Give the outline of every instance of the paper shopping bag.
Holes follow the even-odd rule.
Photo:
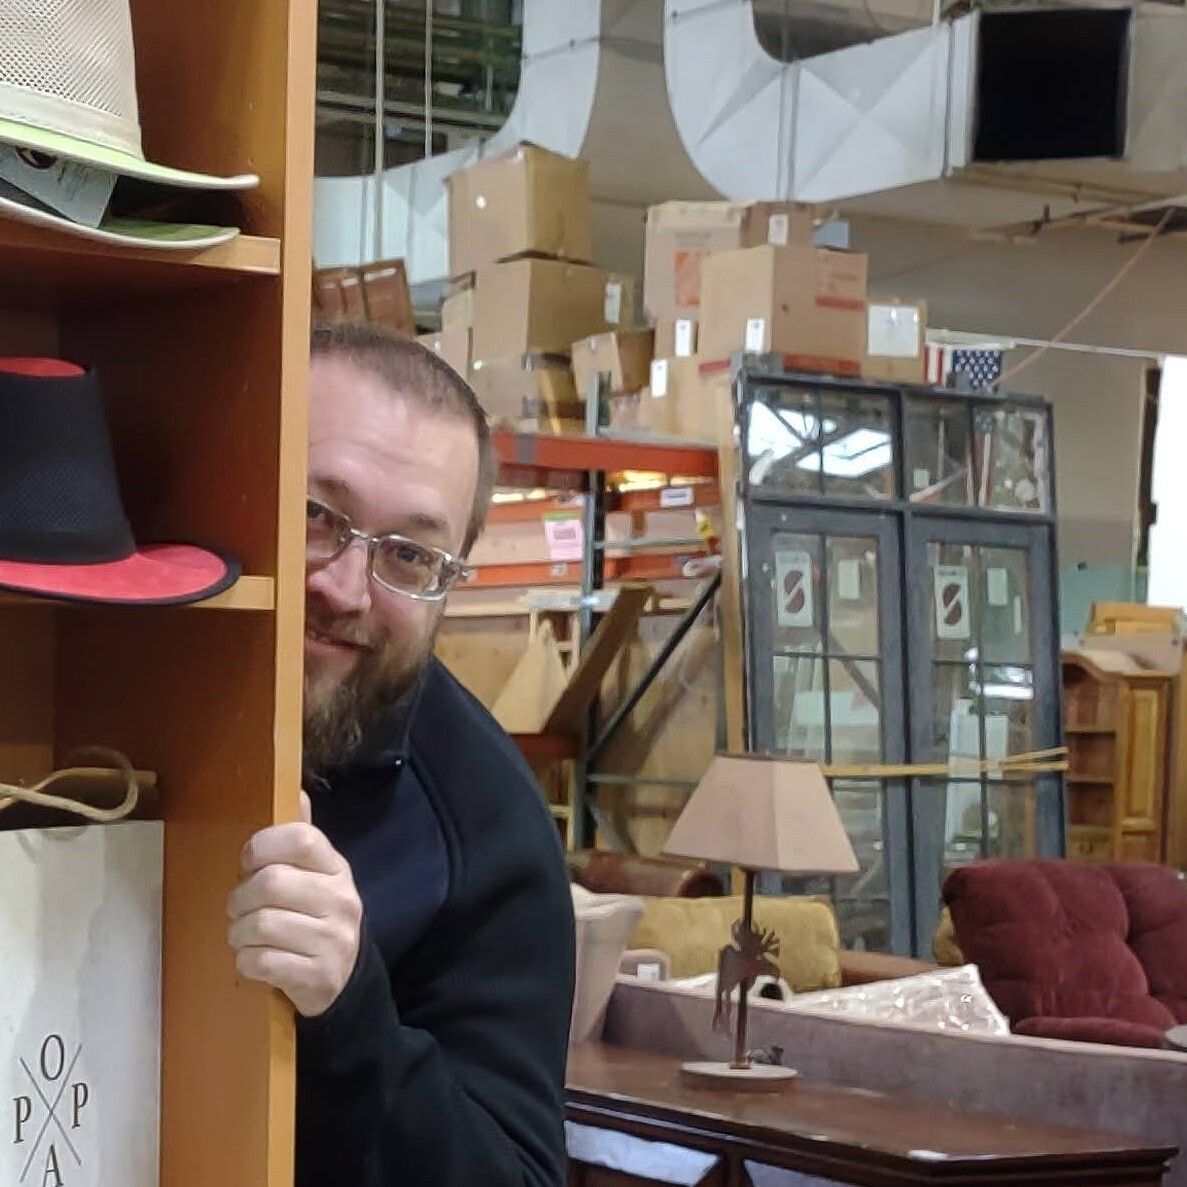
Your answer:
[[[161,918],[163,826],[159,821],[0,832],[0,1110],[0,1187],[156,1187],[159,1177]]]

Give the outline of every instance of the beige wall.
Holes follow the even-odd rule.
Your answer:
[[[854,223],[854,246],[871,253],[871,290],[927,298],[932,326],[1043,339],[1056,333],[1091,300],[1135,250],[1135,244],[1118,244],[1116,235],[1086,230],[1052,230],[1027,244],[978,244],[959,231],[867,221]],[[1061,564],[1130,564],[1136,521],[1141,421],[1143,360],[1050,351],[1018,375],[1010,386],[1049,397],[1055,410]],[[1098,310],[1072,332],[1071,341],[1153,352],[1187,352],[1187,247],[1178,240],[1161,240]],[[1020,349],[1007,361],[1009,366],[1029,352]]]

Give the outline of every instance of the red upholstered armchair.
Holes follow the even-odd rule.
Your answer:
[[[964,958],[978,965],[983,982],[1017,1034],[1144,1047],[1160,1047],[1165,1031],[1187,1021],[1187,885],[1176,870],[1147,864],[1114,865],[1035,860],[992,860],[954,870],[945,881],[943,893]]]

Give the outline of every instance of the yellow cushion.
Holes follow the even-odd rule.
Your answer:
[[[669,954],[672,977],[678,978],[716,971],[719,950],[731,941],[730,925],[742,915],[742,897],[709,898],[643,897],[644,913],[631,941],[631,948],[654,948]],[[784,978],[797,993],[836,987],[842,983],[838,953],[839,939],[835,918],[829,905],[817,899],[800,897],[759,897],[755,899],[754,917],[756,926],[774,930],[782,942],[777,962]]]
[[[956,967],[964,965],[966,962],[958,943],[954,925],[948,908],[945,906],[942,911],[933,940],[933,955],[941,966]]]

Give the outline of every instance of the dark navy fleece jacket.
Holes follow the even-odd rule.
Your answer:
[[[410,715],[395,716],[370,730],[357,758],[310,791],[314,821],[350,863],[364,906],[364,934],[358,963],[342,995],[323,1016],[298,1022],[297,1187],[559,1187],[564,1182],[563,1087],[574,964],[571,896],[555,825],[529,770],[513,744],[485,710],[435,659],[426,673]]]

